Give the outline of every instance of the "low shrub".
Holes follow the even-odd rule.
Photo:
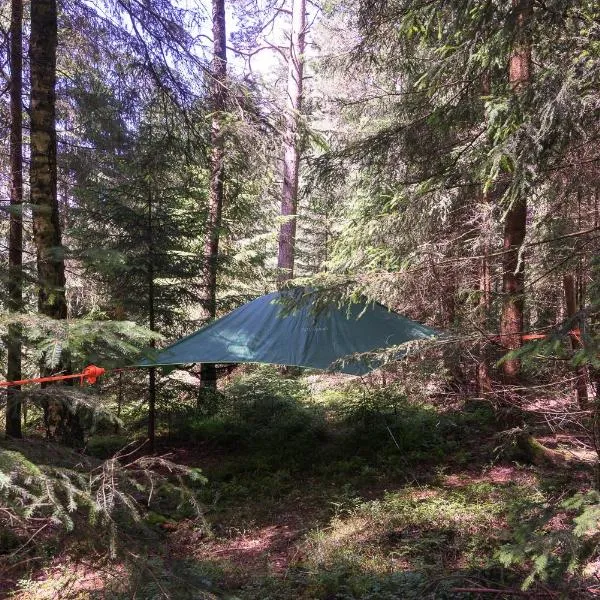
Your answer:
[[[86,444],[86,453],[94,457],[101,459],[108,459],[127,446],[132,441],[124,435],[97,435],[89,438]]]

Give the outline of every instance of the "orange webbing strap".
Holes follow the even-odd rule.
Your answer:
[[[530,333],[528,334],[523,334],[521,337],[522,340],[525,341],[537,340],[546,338],[551,334],[535,333]],[[580,341],[581,337],[581,333],[580,329],[576,329],[568,332],[570,336]],[[495,340],[501,341],[502,337],[509,337],[507,336],[498,335],[493,338]]]
[[[59,375],[35,378],[13,381],[0,381],[0,387],[4,387],[25,385],[35,383],[41,383],[61,381],[63,380],[80,379],[81,386],[85,383],[94,384],[98,378],[106,372],[104,368],[93,365],[86,366],[81,373],[65,375]]]
[[[522,334],[522,339],[527,341],[531,340],[542,339],[548,336],[548,334]],[[568,332],[570,336],[580,340],[581,332],[579,329],[575,329]]]

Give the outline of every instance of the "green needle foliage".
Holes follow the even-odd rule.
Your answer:
[[[84,540],[89,535],[90,547],[116,556],[120,549],[120,537],[126,530],[139,530],[142,535],[149,532],[145,521],[148,511],[164,502],[163,486],[171,485],[176,492],[174,504],[171,509],[175,511],[188,505],[192,515],[201,516],[201,508],[192,489],[205,481],[199,470],[175,464],[162,457],[131,457],[136,448],[125,450],[104,462],[88,459],[82,462],[75,454],[70,454],[62,448],[36,442],[22,446],[16,443],[0,449],[0,494],[5,512],[23,526],[33,518],[62,527],[67,531],[73,531]]]
[[[600,541],[599,529],[600,517],[600,497],[596,491],[574,495],[556,505],[533,505],[525,512],[515,516],[516,524],[513,541],[503,546],[497,553],[497,558],[504,566],[521,565],[526,564],[530,565],[530,572],[521,585],[525,590],[529,588],[537,581],[555,583],[564,581],[565,577],[572,577],[581,573],[590,558],[596,555]]]
[[[131,115],[137,121],[135,131],[122,130],[120,142],[100,165],[96,164],[92,174],[85,168],[77,169],[78,181],[74,191],[77,203],[74,213],[75,225],[72,231],[75,253],[81,262],[83,279],[100,283],[98,306],[82,306],[80,310],[100,309],[118,319],[135,318],[147,324],[151,308],[156,317],[153,327],[161,332],[178,334],[185,330],[187,309],[196,298],[202,261],[203,217],[199,212],[205,204],[205,175],[198,165],[198,152],[202,153],[202,146],[195,149],[195,158],[187,151],[191,144],[202,144],[201,138],[193,140],[187,138],[179,113],[173,107],[170,114],[167,100],[150,102],[140,115]],[[91,130],[91,141],[96,141]]]

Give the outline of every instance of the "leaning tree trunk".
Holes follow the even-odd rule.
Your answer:
[[[524,300],[524,258],[520,253],[526,232],[526,217],[527,211],[526,198],[521,194],[514,199],[506,214],[504,225],[503,300],[500,328],[501,339],[504,346],[510,350],[518,349],[522,344]],[[517,29],[516,42],[511,55],[509,69],[509,81],[515,93],[520,94],[528,87],[531,75],[531,45],[527,31],[532,15],[532,0],[513,0]],[[504,376],[508,382],[513,382],[518,378],[521,369],[520,360],[514,358],[504,361],[503,366]]]
[[[223,130],[223,116],[226,109],[227,71],[226,40],[225,5],[224,0],[212,0],[213,58],[211,80],[211,98],[212,108],[209,205],[205,248],[204,298],[204,309],[206,320],[213,320],[216,316],[216,301],[219,243],[224,197],[224,172],[225,152]],[[216,372],[214,363],[203,363],[201,369],[201,386],[216,388]]]
[[[56,319],[67,319],[64,258],[57,200],[56,127],[56,96],[57,0],[31,0],[30,65],[31,99],[30,107],[31,142],[30,187],[34,234],[37,256],[38,286],[38,309],[43,315]],[[78,420],[63,400],[48,398],[45,407],[45,421],[49,436],[69,445],[78,446],[83,444],[82,433]],[[59,369],[64,370],[67,365],[63,363]]]
[[[10,113],[11,117],[10,130],[10,164],[11,180],[10,201],[9,250],[8,306],[11,313],[19,313],[23,307],[22,272],[22,202],[23,198],[22,147],[22,33],[23,8],[22,0],[11,0],[10,48]],[[19,326],[11,324],[8,329],[7,352],[7,380],[21,380],[21,344],[20,339],[21,331]],[[7,389],[6,422],[6,435],[13,437],[21,437],[21,405],[20,386]]]
[[[281,206],[281,215],[285,221],[280,226],[278,255],[279,282],[282,283],[292,278],[294,273],[294,254],[296,235],[296,217],[298,201],[298,192],[300,153],[300,117],[302,108],[306,20],[306,0],[292,0],[292,28],[290,42],[290,54],[288,60],[288,81],[287,86],[288,106],[285,118],[285,127],[283,139],[283,176]]]

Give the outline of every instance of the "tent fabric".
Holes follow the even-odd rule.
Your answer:
[[[368,352],[405,343],[409,341],[427,339],[436,335],[436,331],[393,312],[382,305],[364,301],[340,307],[333,304],[323,307],[319,306],[316,292],[296,288],[262,296],[238,308],[159,352],[153,360],[144,361],[143,366],[162,366],[195,363],[264,363],[327,369],[335,362],[346,357],[343,362],[335,365],[335,371],[353,374],[364,374],[377,367],[375,362],[364,360],[349,360],[349,355]]]

